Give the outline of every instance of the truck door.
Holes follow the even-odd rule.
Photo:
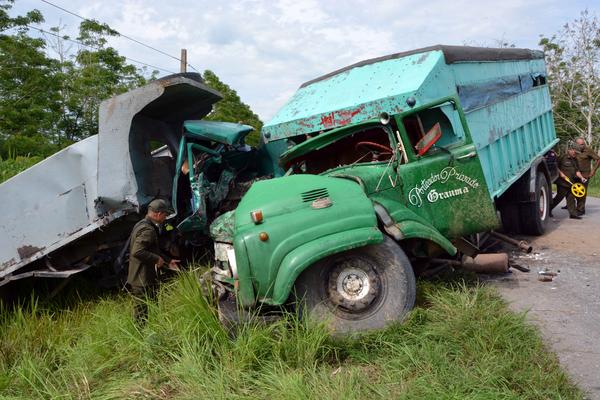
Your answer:
[[[402,115],[397,121],[409,163],[399,165],[399,173],[402,181],[401,190],[404,202],[411,210],[428,220],[445,236],[452,238],[497,228],[499,223],[494,204],[489,192],[477,152],[470,135],[466,121],[457,99],[452,98],[440,103],[419,108],[408,114]]]

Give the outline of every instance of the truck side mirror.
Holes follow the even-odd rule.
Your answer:
[[[415,147],[419,156],[423,155],[441,138],[442,134],[440,123],[438,122],[418,141]]]

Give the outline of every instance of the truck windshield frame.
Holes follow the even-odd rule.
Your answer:
[[[421,158],[437,154],[447,149],[470,144],[473,142],[463,109],[457,96],[449,96],[439,100],[417,107],[407,112],[395,116],[397,126],[403,143],[410,144],[404,146],[406,156],[409,162],[415,161]],[[421,122],[418,115],[424,111],[438,109],[443,114],[448,121],[445,121],[454,132],[458,140],[456,140],[444,145],[434,145],[428,152],[421,156],[418,155],[414,147],[418,138],[413,138],[406,128],[405,124],[409,118],[417,116],[420,126]],[[447,105],[451,105],[458,116],[458,121],[463,132],[457,132],[454,125],[451,120],[441,108]],[[428,131],[421,126],[423,133]]]
[[[320,174],[340,168],[348,168],[353,166],[366,164],[370,165],[387,164],[398,150],[397,138],[389,124],[382,124],[379,119],[373,119],[353,125],[349,125],[326,132],[322,133],[318,136],[309,139],[293,147],[280,156],[280,164],[289,171],[289,167],[299,166],[309,154],[315,157],[315,153],[322,151],[339,142],[347,139],[358,133],[370,130],[380,129],[387,135],[387,139],[391,152],[388,157],[380,160],[376,160],[364,156],[347,163],[329,167],[317,172]]]

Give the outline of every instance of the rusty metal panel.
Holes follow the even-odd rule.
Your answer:
[[[220,94],[204,84],[199,74],[178,74],[151,82],[145,86],[104,101],[100,107],[99,134],[73,144],[0,185],[0,202],[3,206],[3,220],[0,226],[0,279],[10,279],[9,275],[32,262],[94,231],[129,212],[136,211],[154,196],[156,177],[152,174],[154,161],[149,141],[156,140],[166,144],[171,154],[175,155],[184,120],[201,118],[210,112],[213,104],[221,98]]]
[[[302,87],[293,96],[263,128],[262,133],[265,138],[270,141],[338,127],[367,120],[377,116],[384,111],[391,115],[400,113],[405,109],[410,109],[406,105],[406,99],[411,96],[416,98],[416,107],[448,94],[455,87],[435,86],[426,91],[422,90],[422,86],[430,80],[443,81],[436,78],[441,69],[446,69],[443,52],[439,49],[430,51],[358,66]]]
[[[97,136],[93,136],[67,148],[3,183],[0,187],[0,203],[5,211],[0,229],[0,277],[35,258],[35,256],[72,236],[92,223],[95,215],[94,202],[96,194]]]
[[[125,207],[135,210],[157,194],[151,186],[151,180],[144,172],[152,169],[149,144],[151,140],[157,140],[169,146],[171,152],[175,152],[181,135],[182,124],[185,120],[202,118],[212,110],[212,104],[221,99],[221,95],[204,84],[200,78],[192,79],[195,74],[177,74],[157,81],[112,98],[102,103],[99,112],[98,175],[98,213],[110,213]]]

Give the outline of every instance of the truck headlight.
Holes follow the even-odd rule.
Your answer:
[[[237,265],[236,260],[235,253],[233,245],[226,243],[214,242],[215,256],[215,260],[219,262],[227,262],[233,278],[238,279]]]

